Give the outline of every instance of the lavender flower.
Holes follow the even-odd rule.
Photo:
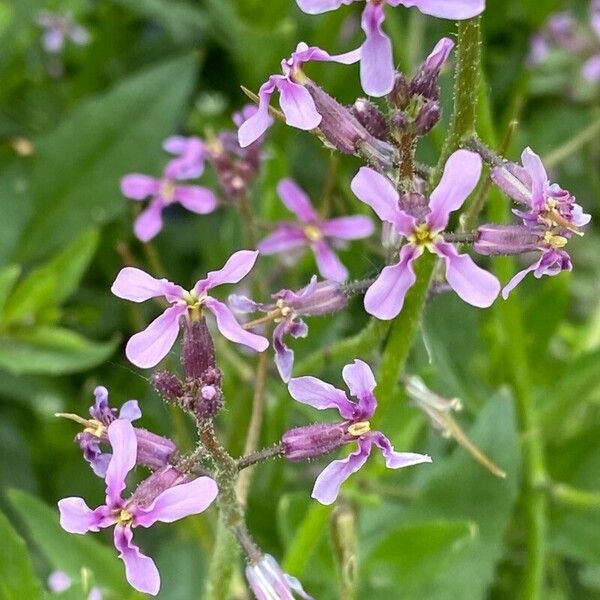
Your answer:
[[[335,445],[327,444],[327,452],[345,443],[356,442],[359,448],[345,459],[333,461],[318,477],[313,488],[312,497],[327,505],[333,503],[337,497],[341,485],[351,474],[359,470],[366,462],[375,444],[382,452],[388,468],[396,469],[431,461],[429,456],[420,454],[395,452],[389,440],[383,433],[370,430],[369,420],[373,415],[377,406],[377,401],[373,393],[376,383],[373,373],[367,364],[357,359],[354,363],[345,366],[342,373],[345,382],[357,402],[350,401],[344,392],[314,377],[303,377],[292,379],[288,388],[291,396],[296,400],[320,410],[331,408],[337,409],[344,421],[339,424],[325,425],[324,436],[329,438],[332,428],[338,428],[342,434]],[[297,448],[309,449],[304,443],[302,433],[311,434],[316,425],[293,430],[283,435],[284,454],[298,460],[310,457],[296,453]]]
[[[259,562],[251,564],[246,567],[246,577],[251,588],[258,600],[293,600],[294,593],[304,600],[315,600],[305,592],[300,582],[296,578],[284,573],[275,558],[268,554],[264,554]]]
[[[600,47],[597,52],[587,59],[582,68],[582,74],[585,79],[591,83],[600,82]],[[596,0],[593,0],[590,9],[590,24],[596,38],[596,46],[600,46],[600,1]]]
[[[83,534],[89,531],[97,531],[114,525],[114,544],[125,565],[127,581],[138,591],[156,595],[160,588],[160,576],[153,560],[142,554],[132,541],[134,527],[149,527],[158,521],[170,523],[190,515],[201,513],[214,501],[218,492],[216,483],[208,477],[201,477],[191,481],[166,487],[157,485],[156,478],[153,482],[153,490],[163,489],[158,493],[149,493],[143,483],[129,500],[124,500],[121,495],[126,486],[125,479],[136,463],[137,443],[132,425],[127,420],[117,419],[108,428],[108,435],[113,451],[106,475],[106,503],[92,511],[81,497],[62,498],[58,503],[61,526],[70,533]]]
[[[280,197],[288,209],[296,215],[300,223],[285,222],[279,225],[273,233],[259,243],[258,248],[262,254],[268,255],[308,246],[313,250],[319,271],[324,278],[342,283],[348,276],[348,271],[326,241],[327,237],[335,242],[365,238],[375,231],[371,219],[365,216],[352,216],[321,220],[315,211],[308,197],[298,185],[290,179],[285,179],[279,182],[277,190]]]
[[[304,130],[310,130],[318,127],[322,117],[317,111],[313,98],[303,85],[308,79],[302,71],[303,64],[312,61],[323,61],[350,64],[358,61],[360,57],[360,51],[354,51],[339,55],[332,55],[317,47],[309,47],[304,42],[300,42],[290,58],[281,61],[281,67],[283,75],[273,75],[260,87],[258,111],[241,125],[238,132],[240,147],[247,147],[262,136],[272,122],[268,111],[272,94],[278,89],[280,96],[280,105],[288,125]]]
[[[142,368],[149,368],[154,366],[164,358],[174,344],[179,332],[179,321],[184,315],[188,318],[194,320],[201,318],[202,308],[206,308],[215,316],[218,328],[222,335],[231,341],[242,344],[261,352],[268,348],[268,342],[265,338],[245,331],[238,323],[228,307],[208,294],[210,290],[220,285],[237,283],[250,272],[259,253],[255,251],[238,251],[231,256],[222,269],[208,273],[207,277],[198,281],[190,292],[165,279],[158,280],[141,270],[133,267],[125,267],[119,273],[110,290],[118,297],[136,302],[143,302],[151,298],[164,297],[171,305],[143,331],[134,335],[126,345],[126,355],[132,363]]]
[[[378,278],[366,293],[364,302],[367,312],[383,320],[393,319],[401,311],[406,293],[416,281],[413,264],[426,250],[434,253],[444,260],[448,283],[464,301],[481,308],[488,307],[494,302],[500,290],[500,285],[496,278],[476,265],[468,255],[459,254],[452,244],[445,242],[441,234],[447,226],[451,212],[460,208],[479,180],[482,166],[480,156],[465,150],[459,150],[449,157],[441,181],[430,197],[428,214],[422,219],[418,219],[401,209],[399,204],[400,198],[395,188],[388,179],[367,167],[362,167],[351,183],[352,190],[359,199],[372,207],[381,219],[392,224],[396,230],[407,238],[407,243],[401,249],[398,263],[384,268]]]
[[[136,400],[129,400],[123,404],[118,414],[116,410],[111,408],[108,403],[108,391],[104,386],[99,386],[94,389],[95,404],[90,407],[91,420],[82,419],[74,415],[62,415],[76,420],[86,426],[84,431],[77,435],[76,439],[82,449],[85,460],[90,464],[95,474],[100,477],[104,477],[112,455],[101,451],[100,444],[108,442],[107,431],[109,425],[117,419],[125,420],[131,423],[141,417],[142,413]],[[165,466],[176,451],[176,445],[170,440],[141,428],[135,427],[134,431],[137,439],[137,464],[155,470]]]
[[[150,196],[151,200],[147,208],[140,213],[134,224],[134,234],[144,243],[155,237],[162,228],[162,210],[171,205],[177,203],[193,213],[206,214],[211,212],[217,207],[217,200],[212,191],[204,187],[193,185],[180,185],[176,182],[197,178],[203,171],[203,146],[198,147],[199,140],[192,139],[193,144],[183,138],[175,137],[166,140],[165,145],[168,151],[180,153],[179,158],[170,161],[160,179],[136,173],[125,176],[121,181],[121,191],[125,197],[138,201],[142,201]]]
[[[70,589],[72,585],[72,580],[68,575],[68,574],[62,571],[53,571],[48,578],[48,587],[51,592],[60,594]],[[102,600],[102,592],[96,587],[92,587],[86,599],[87,600]]]
[[[275,362],[282,380],[287,383],[291,377],[294,361],[294,351],[287,347],[285,343],[285,336],[290,335],[295,338],[306,337],[309,329],[301,317],[329,314],[343,309],[347,303],[347,297],[340,285],[330,281],[317,282],[317,277],[313,276],[309,284],[297,292],[285,289],[271,295],[275,302],[267,304],[257,303],[243,296],[233,295],[229,296],[229,303],[237,312],[248,313],[260,311],[267,313],[267,318],[274,320],[277,324],[274,329],[272,342],[275,353]],[[263,318],[258,321],[263,322]]]
[[[67,40],[79,46],[84,46],[90,43],[90,35],[87,29],[75,22],[69,13],[61,14],[57,14],[47,11],[40,11],[37,16],[37,24],[44,30],[42,42],[45,50],[49,53],[53,54],[57,54],[61,52]]]
[[[360,49],[361,84],[365,93],[378,97],[386,95],[391,91],[394,84],[394,61],[391,41],[381,28],[385,18],[384,5],[397,6],[415,7],[425,14],[447,19],[459,20],[471,18],[483,12],[485,8],[485,0],[368,0],[362,14],[361,25],[366,37],[365,41]],[[334,10],[343,5],[351,4],[354,0],[297,0],[298,5],[305,13],[316,14]]]

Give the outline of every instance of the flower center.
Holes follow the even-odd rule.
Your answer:
[[[185,291],[182,298],[186,305],[189,313],[190,319],[194,321],[199,320],[201,315],[201,309],[202,305],[209,295],[203,294],[199,296],[194,290],[190,291]]]
[[[369,421],[360,421],[362,422],[357,422],[350,425],[347,430],[349,434],[355,437],[359,437],[367,433],[371,430]]]
[[[561,248],[567,245],[568,241],[566,237],[555,234],[551,232],[546,232],[543,238],[543,242],[554,248]]]
[[[107,428],[104,424],[99,421],[95,419],[87,420],[87,425],[83,431],[89,433],[96,437],[100,438],[107,432]]]
[[[583,236],[585,234],[580,231],[578,227],[572,224],[568,219],[561,215],[558,207],[558,203],[554,198],[548,199],[546,205],[548,209],[540,214],[541,218],[550,223],[558,225],[579,236]]]
[[[173,202],[175,196],[176,186],[174,182],[170,180],[163,180],[161,183],[160,194],[164,202],[168,204]]]
[[[288,317],[292,311],[292,307],[287,306],[284,302],[281,298],[277,300],[276,305],[281,317]],[[277,322],[281,319],[275,319],[275,322]]]
[[[425,247],[430,248],[439,236],[435,233],[430,230],[427,224],[421,224],[414,229],[412,234],[407,237],[408,241],[415,246]]]
[[[317,226],[313,225],[309,225],[304,228],[304,233],[307,239],[312,242],[317,242],[323,239],[323,234]]]
[[[120,509],[116,518],[117,518],[117,523],[120,525],[127,526],[125,525],[130,525],[133,520],[133,516],[128,510],[124,509]]]

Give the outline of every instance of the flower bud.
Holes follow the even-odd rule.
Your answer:
[[[171,373],[164,371],[152,374],[151,380],[154,387],[160,396],[166,400],[171,402],[175,402],[184,395],[184,389],[183,385],[177,376]]]
[[[144,480],[137,488],[131,498],[131,503],[140,507],[148,507],[161,493],[170,488],[185,482],[188,478],[176,469],[173,465],[168,465],[157,471]]]
[[[181,359],[185,377],[190,380],[200,379],[207,369],[215,366],[215,357],[213,341],[205,320],[202,316],[199,320],[185,320],[182,352]]]
[[[246,567],[246,578],[253,592],[258,600],[292,600],[294,593],[304,600],[315,600],[305,592],[297,578],[285,574],[275,559],[271,555],[265,554],[259,561]]]
[[[394,110],[390,119],[391,128],[396,132],[402,132],[408,129],[410,124],[410,120],[406,112],[399,110]]]
[[[176,453],[177,449],[175,443],[171,440],[142,428],[135,427],[134,430],[137,441],[137,464],[143,465],[153,470],[157,470],[167,465]]]
[[[338,448],[346,442],[348,438],[343,423],[322,423],[299,427],[289,430],[282,436],[283,454],[288,460],[295,461],[301,461],[321,456],[329,453]]]
[[[502,225],[486,224],[478,228],[478,237],[473,246],[475,251],[480,254],[489,256],[496,255],[516,255],[535,251],[540,248],[540,235],[526,227],[521,225]]]
[[[307,294],[294,302],[289,304],[299,316],[317,316],[337,312],[344,309],[347,304],[347,297],[343,290],[342,286],[338,283],[326,280],[315,284],[311,291]]]
[[[441,117],[441,107],[438,101],[431,101],[426,103],[421,109],[415,121],[415,132],[417,135],[424,136],[438,123]]]
[[[396,73],[395,78],[394,85],[388,97],[388,101],[391,106],[403,110],[407,108],[411,98],[411,92],[405,76],[401,73]]]
[[[382,140],[386,139],[389,133],[387,122],[385,117],[375,104],[364,98],[358,98],[351,109],[353,114],[369,133],[377,138]]]

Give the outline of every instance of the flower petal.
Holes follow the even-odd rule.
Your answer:
[[[160,189],[160,183],[155,177],[135,173],[124,176],[120,182],[120,188],[123,195],[129,199],[138,200],[143,200],[158,193]]]
[[[345,240],[351,240],[364,238],[373,234],[374,230],[374,226],[373,222],[369,217],[361,215],[333,218],[323,222],[320,227],[322,233],[327,236]]]
[[[164,207],[163,201],[157,198],[152,201],[137,217],[134,222],[134,233],[139,240],[143,242],[147,242],[154,238],[161,230],[163,225],[162,214]]]
[[[412,264],[414,260],[420,256],[421,251],[408,243],[401,250],[399,263],[384,268],[377,279],[366,292],[364,300],[364,305],[367,312],[381,320],[389,320],[395,318],[402,309],[406,294],[415,282],[416,278]]]
[[[199,186],[177,186],[175,189],[174,199],[178,202],[185,208],[190,211],[199,214],[206,214],[214,211],[217,205],[217,200],[215,194],[207,188]]]
[[[352,364],[345,365],[342,371],[342,376],[352,395],[358,399],[358,405],[361,414],[357,418],[361,420],[368,420],[373,414],[376,408],[377,404],[373,391],[377,385],[372,370],[366,363],[356,358]]]
[[[117,297],[135,302],[142,302],[155,297],[164,296],[171,302],[182,297],[185,291],[179,286],[165,279],[156,279],[142,270],[132,267],[124,267],[118,274],[114,282],[111,287],[111,292]]]
[[[260,242],[257,247],[260,253],[266,255],[270,255],[308,245],[308,241],[301,226],[293,224],[281,224],[274,231]]]
[[[312,246],[315,256],[319,272],[324,278],[336,282],[343,283],[348,277],[348,271],[336,254],[325,241],[319,241]]]
[[[311,130],[315,128],[320,124],[322,117],[317,111],[315,103],[309,92],[301,85],[285,79],[281,79],[276,83],[280,93],[280,105],[286,119],[286,123],[291,126],[303,130]]]
[[[369,435],[375,444],[379,447],[383,455],[388,468],[395,469],[411,466],[423,463],[432,463],[431,456],[415,453],[402,453],[394,451],[393,447],[388,438],[380,432],[374,432]]]
[[[214,480],[208,477],[200,477],[190,482],[182,484],[169,488],[160,494],[151,505],[143,509],[138,509],[135,518],[135,524],[144,527],[149,527],[158,521],[170,523],[191,515],[201,513],[209,507],[218,495],[218,488]]]
[[[409,235],[416,225],[415,219],[399,209],[399,196],[389,179],[368,167],[362,167],[351,182],[351,188],[357,198],[372,208],[381,220],[392,224],[404,235]]]
[[[444,261],[446,265],[446,280],[462,300],[474,306],[481,308],[486,308],[492,305],[500,292],[500,284],[496,277],[475,264],[471,257],[465,254],[459,254],[453,245],[445,242],[441,242],[434,245],[434,250]]]
[[[371,450],[372,443],[369,437],[358,441],[359,448],[345,459],[333,461],[322,471],[315,482],[311,496],[324,505],[330,505],[336,500],[342,483],[352,474],[359,470],[364,464],[368,458]]]
[[[445,165],[441,181],[431,194],[429,205],[431,211],[425,220],[432,231],[436,232],[444,230],[448,223],[450,214],[462,206],[467,198],[475,188],[480,178],[482,167],[481,157],[476,153],[466,150],[458,150],[451,155]]]
[[[49,588],[51,592],[58,593],[64,592],[70,588],[72,584],[72,580],[65,572],[61,571],[55,571],[50,574],[47,583]]]
[[[308,223],[316,221],[318,217],[307,194],[290,178],[280,180],[277,186],[277,192],[286,207],[297,216],[299,220]]]
[[[449,38],[443,37],[445,38],[440,39],[426,59],[424,65],[427,70],[439,71],[446,62],[455,45],[454,41]]]
[[[137,439],[133,427],[129,421],[125,420],[117,419],[109,425],[107,433],[110,444],[112,448],[112,456],[106,472],[106,502],[108,507],[118,506],[121,500],[121,493],[125,489],[126,485],[125,481],[128,474],[136,465],[137,449]]]
[[[394,82],[394,66],[392,46],[391,41],[387,35],[383,33],[381,26],[385,18],[383,6],[369,2],[363,11],[361,22],[362,28],[366,35],[366,39],[361,48],[361,58],[360,69],[361,85],[364,91],[371,96],[380,97],[386,95],[392,90]]]
[[[142,413],[139,407],[137,400],[129,400],[122,405],[119,414],[119,419],[124,419],[130,422],[137,420],[142,417]]]
[[[125,565],[127,580],[132,587],[141,592],[153,595],[157,595],[160,588],[160,576],[157,568],[154,562],[151,558],[140,553],[139,548],[132,543],[133,534],[130,527],[116,526],[114,532],[114,544],[119,553],[119,558],[122,559]]]
[[[100,518],[93,510],[89,508],[84,500],[78,497],[69,497],[59,500],[58,505],[60,513],[60,524],[63,529],[70,533],[79,534],[83,534],[89,531],[99,531]]]
[[[310,376],[305,376],[291,379],[288,386],[288,391],[294,400],[313,407],[320,410],[331,408],[336,408],[343,419],[354,419],[357,407],[353,402],[349,400],[343,391],[317,378]]]
[[[133,364],[141,368],[150,368],[156,366],[169,352],[178,336],[180,319],[186,312],[186,306],[180,305],[174,305],[167,309],[144,330],[131,337],[126,346],[126,356]]]
[[[593,83],[600,80],[600,53],[588,59],[584,64],[582,70],[583,77],[589,82]]]
[[[233,342],[242,344],[251,348],[259,352],[265,351],[269,345],[268,340],[261,336],[257,335],[245,330],[238,322],[229,308],[223,303],[209,297],[205,301],[206,308],[212,312],[216,319],[218,328],[223,336]]]
[[[275,83],[281,76],[273,76],[259,88],[259,103],[258,108],[254,114],[242,123],[238,130],[238,140],[241,148],[245,148],[260,138],[273,122],[269,112],[269,107],[272,95],[276,87]]]
[[[521,156],[523,166],[531,178],[531,202],[532,208],[542,210],[545,204],[545,190],[549,183],[547,173],[541,159],[531,148],[526,147]]]
[[[474,17],[482,13],[485,9],[485,0],[388,0],[388,3],[394,6],[401,4],[407,7],[415,7],[423,13],[429,15],[441,18],[456,20],[461,20]]]
[[[258,257],[259,251],[242,250],[234,253],[227,261],[221,269],[209,272],[205,279],[200,280],[195,284],[194,289],[198,295],[202,295],[212,288],[225,284],[236,284],[250,272],[254,265]]]
[[[297,4],[302,11],[308,14],[319,14],[325,12],[334,10],[345,4],[349,4],[354,0],[297,0]]]

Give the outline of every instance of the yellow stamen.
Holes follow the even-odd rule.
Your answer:
[[[75,414],[69,413],[55,413],[54,417],[65,418],[71,420],[79,424],[84,426],[84,431],[90,433],[95,436],[100,438],[106,433],[107,427],[99,421],[95,419],[87,419]]]
[[[175,194],[176,186],[174,182],[168,180],[164,180],[161,184],[160,192],[161,196],[165,202],[169,203],[173,201]]]
[[[321,240],[323,236],[319,228],[313,225],[309,225],[305,227],[304,232],[308,240],[312,242],[317,242]]]
[[[370,431],[370,421],[364,421],[362,422],[358,422],[353,424],[349,426],[347,431],[353,436],[358,437],[362,436]]]
[[[407,237],[408,241],[413,245],[425,247],[430,248],[439,236],[439,234],[432,232],[426,224],[422,224],[415,228],[412,234]]]
[[[568,239],[563,236],[557,235],[547,231],[544,235],[543,240],[544,242],[554,248],[561,248],[567,245]]]
[[[125,509],[121,509],[117,517],[117,520],[120,525],[125,525],[130,524],[133,519],[133,515],[128,511]]]

